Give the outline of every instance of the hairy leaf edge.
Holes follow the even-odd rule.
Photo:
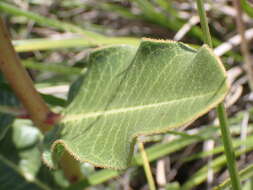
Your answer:
[[[225,82],[224,80],[226,86],[227,92],[212,104],[205,109],[194,117],[192,120],[183,122],[176,125],[163,130],[158,130],[151,133],[138,133],[134,135],[131,137],[132,141],[131,140],[130,146],[133,148],[137,138],[141,136],[146,136],[158,134],[165,133],[180,126],[187,124],[188,125],[190,124],[198,118],[205,114],[212,109],[216,107],[219,103],[223,101],[229,90],[230,86],[230,85],[226,79]],[[107,168],[119,170],[123,170],[127,168],[125,167],[121,167],[123,168],[117,167],[111,167],[107,165],[101,165],[91,161],[92,160],[83,160],[69,148],[67,144],[61,139],[59,139],[54,142],[51,147],[51,152],[53,153],[56,146],[63,146],[66,151],[76,160],[82,163],[86,162],[91,164],[97,167],[103,168]],[[208,52],[213,56],[214,56],[217,61],[220,68],[221,69],[225,79],[227,78],[227,75],[224,67],[220,59],[217,55],[215,55],[211,48],[207,45],[205,43],[199,50],[203,48],[203,49],[207,49]],[[176,41],[170,40],[155,40],[147,38],[144,38],[141,40],[146,41],[150,41],[160,43],[177,43]],[[107,47],[100,47],[102,48],[97,48],[93,51],[92,52],[101,50]],[[185,44],[181,42],[179,42],[183,45],[191,49],[196,50]],[[131,156],[132,153],[130,153],[129,157],[128,165],[130,164]],[[46,161],[43,158],[44,162]],[[108,47],[112,47],[111,45]],[[133,151],[134,150],[130,151],[133,152]]]

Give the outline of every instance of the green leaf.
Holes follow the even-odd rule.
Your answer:
[[[67,75],[76,75],[81,74],[82,70],[78,68],[67,66],[59,65],[63,63],[56,64],[54,63],[42,63],[36,62],[32,60],[26,60],[21,63],[27,68],[37,70],[53,72],[57,73],[61,73]]]
[[[250,3],[246,0],[240,0],[241,5],[244,11],[251,17],[253,17],[253,7],[252,3]]]
[[[161,143],[156,143],[152,146],[145,149],[145,152],[146,150],[148,156],[149,162],[153,162],[153,161],[181,150],[184,148],[196,143],[198,143],[208,139],[212,139],[215,140],[215,136],[217,135],[217,131],[219,131],[219,126],[209,126],[211,125],[203,127],[203,125],[199,131],[198,131],[197,135],[192,135],[187,137],[185,136],[181,136],[170,141],[165,143],[159,144]],[[77,183],[70,186],[67,190],[81,190],[85,188],[85,187],[97,185],[107,181],[110,179],[115,178],[122,174],[125,171],[120,171],[109,169],[103,169],[93,173],[86,178]],[[143,161],[139,153],[135,154],[132,160],[131,166],[134,166],[141,165]],[[238,125],[231,126],[231,130],[232,130],[234,134],[239,134],[234,132],[236,131],[240,131],[240,127],[241,123],[239,124],[238,122]],[[186,159],[182,159],[183,163],[185,163]],[[247,141],[249,140],[250,141],[252,139],[247,139]],[[242,145],[245,142],[241,142]],[[197,137],[200,136],[201,138]]]
[[[4,173],[1,173],[0,182],[0,189],[11,189],[30,190],[28,189],[35,190],[49,190],[49,188],[43,185],[39,182],[37,181],[28,181],[16,165],[15,165],[1,155],[0,156],[0,171],[4,171]]]
[[[72,155],[77,159],[83,162],[89,162],[97,166],[119,169],[123,169],[127,167],[131,159],[134,144],[137,137],[141,135],[150,135],[164,132],[191,122],[208,111],[222,101],[228,89],[225,71],[220,61],[207,46],[204,46],[197,51],[181,43],[170,41],[156,41],[144,39],[137,51],[134,47],[124,45],[98,49],[91,53],[88,59],[88,71],[79,82],[80,86],[76,85],[78,89],[71,97],[72,101],[63,113],[65,117],[60,124],[61,126],[61,132],[57,131],[58,139],[54,143],[52,149],[59,150],[62,145]]]
[[[31,122],[27,120],[16,120],[13,127],[10,128],[7,133],[3,140],[1,140],[0,147],[0,189],[35,189],[49,189],[48,187],[36,178],[36,176],[39,171],[41,165],[40,152],[37,146],[39,139],[40,135],[39,130],[31,126]]]

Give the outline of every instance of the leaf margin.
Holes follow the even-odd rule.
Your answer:
[[[130,149],[132,150],[128,156],[129,159],[128,164],[129,165],[132,158],[133,150],[135,144],[137,139],[142,136],[148,136],[158,134],[163,134],[171,130],[179,127],[183,125],[188,125],[195,121],[198,118],[209,112],[210,110],[214,108],[220,103],[221,103],[227,94],[230,88],[230,85],[228,80],[227,79],[227,74],[222,62],[220,58],[216,55],[214,53],[211,48],[207,45],[205,44],[203,45],[197,50],[184,43],[171,40],[154,39],[146,38],[142,38],[141,42],[144,41],[148,41],[160,43],[179,43],[197,52],[198,52],[202,49],[206,49],[215,59],[217,61],[218,65],[221,70],[225,80],[224,81],[226,89],[226,93],[225,93],[218,99],[213,103],[207,107],[201,112],[195,115],[190,121],[186,121],[170,127],[164,129],[151,132],[137,133],[135,135],[131,136]],[[86,162],[100,168],[106,168],[118,170],[123,170],[127,168],[123,167],[111,167],[107,165],[98,164],[90,160],[84,159],[80,159],[80,157],[72,151],[71,150],[66,143],[61,139],[57,139],[59,140],[54,141],[52,145],[51,146],[51,152],[54,153],[57,148],[57,146],[59,146],[63,147],[65,151],[66,151],[76,160],[82,163]],[[119,45],[107,45],[109,46],[98,47],[100,48],[95,48],[91,53],[108,48],[109,47],[116,47]]]

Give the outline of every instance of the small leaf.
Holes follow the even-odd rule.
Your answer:
[[[34,180],[36,181],[28,181],[22,173],[17,167],[17,166],[12,163],[1,155],[0,156],[0,171],[4,171],[4,173],[1,173],[0,180],[1,181],[0,185],[0,189],[16,189],[25,190],[29,189],[36,190],[49,190],[49,188],[41,183],[41,182]]]
[[[70,92],[72,101],[64,112],[64,118],[60,124],[61,128],[59,139],[55,141],[52,148],[53,150],[58,146],[63,146],[72,155],[77,159],[83,162],[89,162],[97,166],[119,169],[123,169],[127,167],[131,158],[133,151],[134,142],[138,136],[155,134],[164,132],[191,122],[208,111],[222,101],[228,89],[225,71],[220,61],[207,46],[204,46],[197,51],[181,43],[176,42],[144,39],[137,50],[131,46],[113,46],[102,49],[98,49],[91,53],[88,59],[88,72],[78,82],[80,85],[74,94]]]
[[[0,147],[0,189],[35,189],[49,189],[47,185],[38,180],[36,177],[39,171],[41,165],[40,152],[37,146],[39,139],[39,130],[29,125],[32,123],[24,120],[16,120],[14,124],[7,133],[5,137],[1,140]]]

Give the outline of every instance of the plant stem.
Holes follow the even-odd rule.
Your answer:
[[[243,56],[245,64],[244,63],[245,68],[244,68],[247,74],[248,80],[249,85],[251,89],[252,92],[253,90],[253,67],[249,49],[247,41],[245,35],[245,29],[243,20],[242,15],[242,8],[240,0],[233,0],[233,5],[235,8],[237,12],[236,20],[237,30],[240,35],[241,39],[241,45],[240,43],[241,52]]]
[[[138,144],[139,150],[141,154],[141,156],[143,160],[143,164],[145,172],[147,178],[148,184],[150,190],[154,190],[156,189],[154,181],[151,170],[148,159],[147,155],[145,151],[143,143],[139,141]]]
[[[60,115],[52,112],[39,94],[36,90],[31,79],[25,69],[22,65],[12,45],[6,28],[2,19],[0,17],[0,68],[3,74],[28,113],[30,117],[36,126],[44,133],[50,130],[52,126],[56,124],[60,119]],[[63,168],[65,176],[73,182],[80,180],[82,177],[80,170],[79,164],[74,158],[67,154],[64,154],[60,164],[64,166],[71,163],[71,167]]]
[[[49,107],[46,105],[41,97],[37,92],[30,77],[22,65],[12,45],[6,28],[2,20],[0,18],[0,68],[3,74],[18,97],[30,115],[31,118],[35,124],[41,131],[46,132],[51,127],[45,123],[50,113]]]
[[[222,139],[224,147],[224,151],[226,156],[228,169],[232,183],[232,186],[233,190],[241,190],[241,186],[239,177],[236,165],[235,155],[234,150],[232,144],[232,139],[228,126],[227,117],[224,105],[225,104],[221,103],[217,106],[217,112],[220,124],[221,132]],[[203,0],[197,0],[197,5],[202,28],[204,37],[204,42],[212,48],[212,43],[211,36],[208,25],[206,14],[205,12]]]
[[[237,171],[235,155],[234,150],[232,144],[232,138],[229,131],[226,113],[223,103],[217,106],[217,111],[220,123],[222,138],[224,146],[224,151],[226,156],[227,162],[227,164],[231,180],[233,190],[240,190],[241,188],[241,186],[238,171]]]
[[[201,28],[202,29],[204,42],[208,45],[209,45],[210,48],[213,48],[211,37],[210,31],[209,28],[206,14],[204,6],[203,0],[197,0],[197,5],[198,13],[200,18]]]

